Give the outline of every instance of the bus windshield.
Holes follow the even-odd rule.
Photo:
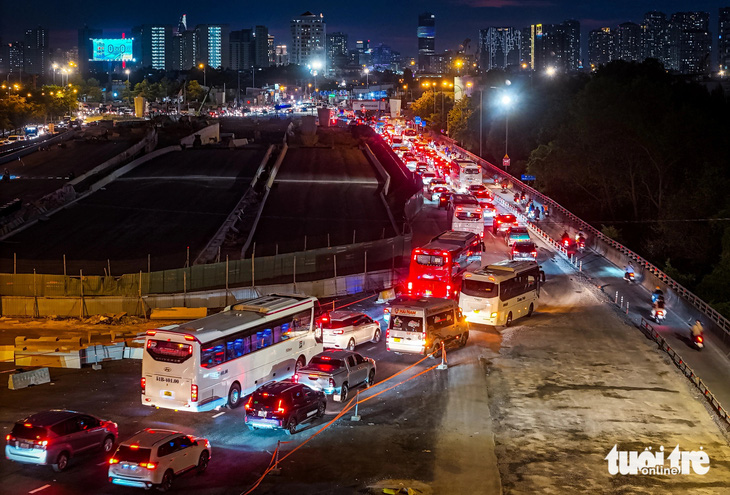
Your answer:
[[[480,281],[467,278],[463,280],[461,291],[465,294],[476,297],[490,298],[498,296],[498,286],[496,283],[485,281]]]

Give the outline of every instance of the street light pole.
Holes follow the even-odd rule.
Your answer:
[[[483,128],[483,88],[480,88],[480,128],[479,155],[481,159],[483,157],[482,150],[483,136],[482,138]]]

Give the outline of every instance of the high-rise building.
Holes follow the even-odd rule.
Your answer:
[[[543,70],[550,67],[563,71],[575,71],[581,67],[580,46],[580,26],[577,20],[568,20],[559,24],[541,25],[541,33],[535,33],[535,70]]]
[[[709,30],[709,12],[679,12],[672,15],[669,25],[670,54],[668,58],[669,68],[684,74],[703,74],[709,72],[712,42]]]
[[[334,32],[327,35],[326,51],[327,53],[327,65],[330,70],[334,70],[336,68],[341,68],[348,64],[348,35],[341,32]]]
[[[229,29],[228,25],[214,24],[205,24],[203,25],[197,25],[195,29],[196,37],[196,49],[197,63],[203,63],[212,68],[219,69],[224,69],[228,67],[229,63]]]
[[[252,29],[241,29],[243,30],[232,31],[229,36],[230,43],[229,53],[230,59],[227,65],[231,70],[249,70],[255,66],[255,46],[254,33]]]
[[[588,56],[591,69],[594,70],[600,66],[608,63],[614,59],[615,48],[614,43],[615,38],[614,35],[609,27],[602,28],[590,31],[589,36]]]
[[[530,44],[529,48],[530,58],[530,66],[532,70],[539,70],[544,68],[543,57],[543,24],[534,24],[530,26]]]
[[[89,69],[92,66],[90,60],[93,54],[93,45],[91,40],[94,39],[102,38],[103,34],[102,30],[85,27],[78,30],[78,56],[79,54],[78,64],[79,70],[81,74],[85,74]]]
[[[189,30],[176,33],[172,39],[172,52],[173,52],[171,64],[173,70],[188,70],[196,65],[197,57],[197,47],[196,32],[192,30]]]
[[[533,69],[532,60],[533,56],[532,49],[533,45],[532,40],[532,30],[530,25],[521,29],[521,40],[520,53],[521,61],[522,68],[529,69]]]
[[[169,25],[148,25],[137,26],[132,29],[134,41],[134,56],[137,61],[141,63],[142,67],[150,67],[156,70],[172,70],[175,65],[173,61],[175,57],[175,53],[173,49],[173,27]]]
[[[24,62],[24,43],[21,41],[16,41],[8,44],[8,61],[7,63],[8,73],[20,74],[23,72]]]
[[[268,66],[275,66],[275,39],[274,35],[269,34],[267,38],[267,46],[268,62]]]
[[[307,66],[318,61],[325,70],[327,62],[325,50],[326,30],[326,26],[321,13],[319,16],[307,11],[291,21],[290,25],[291,29],[292,43],[289,54],[289,59],[291,63]]]
[[[383,70],[393,69],[393,52],[390,46],[380,43],[378,46],[371,49],[371,60],[372,66],[378,69]]]
[[[287,47],[287,45],[275,45],[275,66],[281,66],[289,64],[289,57]]]
[[[639,61],[641,53],[640,40],[640,36],[641,30],[638,24],[631,22],[620,23],[615,34],[616,49],[615,58],[619,60],[630,62]]]
[[[479,41],[479,66],[481,70],[502,69],[519,65],[521,61],[521,42],[522,32],[512,27],[488,27],[490,28],[480,30]]]
[[[427,72],[431,71],[430,62],[435,53],[435,14],[428,12],[418,15],[418,26],[417,30],[418,46],[418,71]]]
[[[269,40],[268,27],[261,25],[256,25],[253,31],[254,35],[254,66],[264,68],[269,67]]]
[[[178,23],[177,32],[179,34],[180,34],[187,31],[188,30],[187,25],[187,18],[186,14],[182,14]]]
[[[725,71],[730,70],[730,7],[719,8],[718,33],[718,61],[719,69]]]
[[[564,49],[566,53],[566,62],[567,70],[572,71],[576,71],[582,68],[583,64],[581,53],[581,38],[580,25],[579,21],[572,19],[562,22],[562,28],[564,31],[565,40],[564,41]]]
[[[641,27],[641,39],[640,37],[641,52],[640,59],[643,60],[650,58],[656,59],[666,66],[667,65],[668,43],[667,21],[666,14],[656,11],[646,12]]]
[[[24,70],[25,74],[43,76],[47,75],[46,71],[50,69],[48,65],[48,43],[47,30],[39,26],[37,28],[27,30],[25,34],[25,43],[23,55],[24,61]]]

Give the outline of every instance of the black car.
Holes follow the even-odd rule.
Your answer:
[[[439,199],[438,208],[447,208],[451,197],[453,193],[449,192],[445,192],[440,194]]]
[[[307,386],[288,380],[267,383],[258,388],[249,398],[245,405],[246,414],[245,422],[249,429],[265,428],[270,429],[286,429],[289,434],[294,434],[299,424],[323,416],[326,408],[326,397],[323,392],[314,390]]]

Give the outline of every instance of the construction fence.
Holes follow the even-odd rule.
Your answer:
[[[114,296],[128,298],[142,297],[151,294],[169,294],[235,287],[250,287],[264,285],[297,283],[331,278],[358,273],[365,273],[399,267],[410,256],[411,234],[373,241],[269,256],[253,257],[249,259],[224,261],[218,263],[190,266],[177,269],[157,271],[143,271],[116,276],[85,275],[82,270],[77,273],[62,275],[34,273],[0,273],[0,296],[44,298],[100,296]]]

